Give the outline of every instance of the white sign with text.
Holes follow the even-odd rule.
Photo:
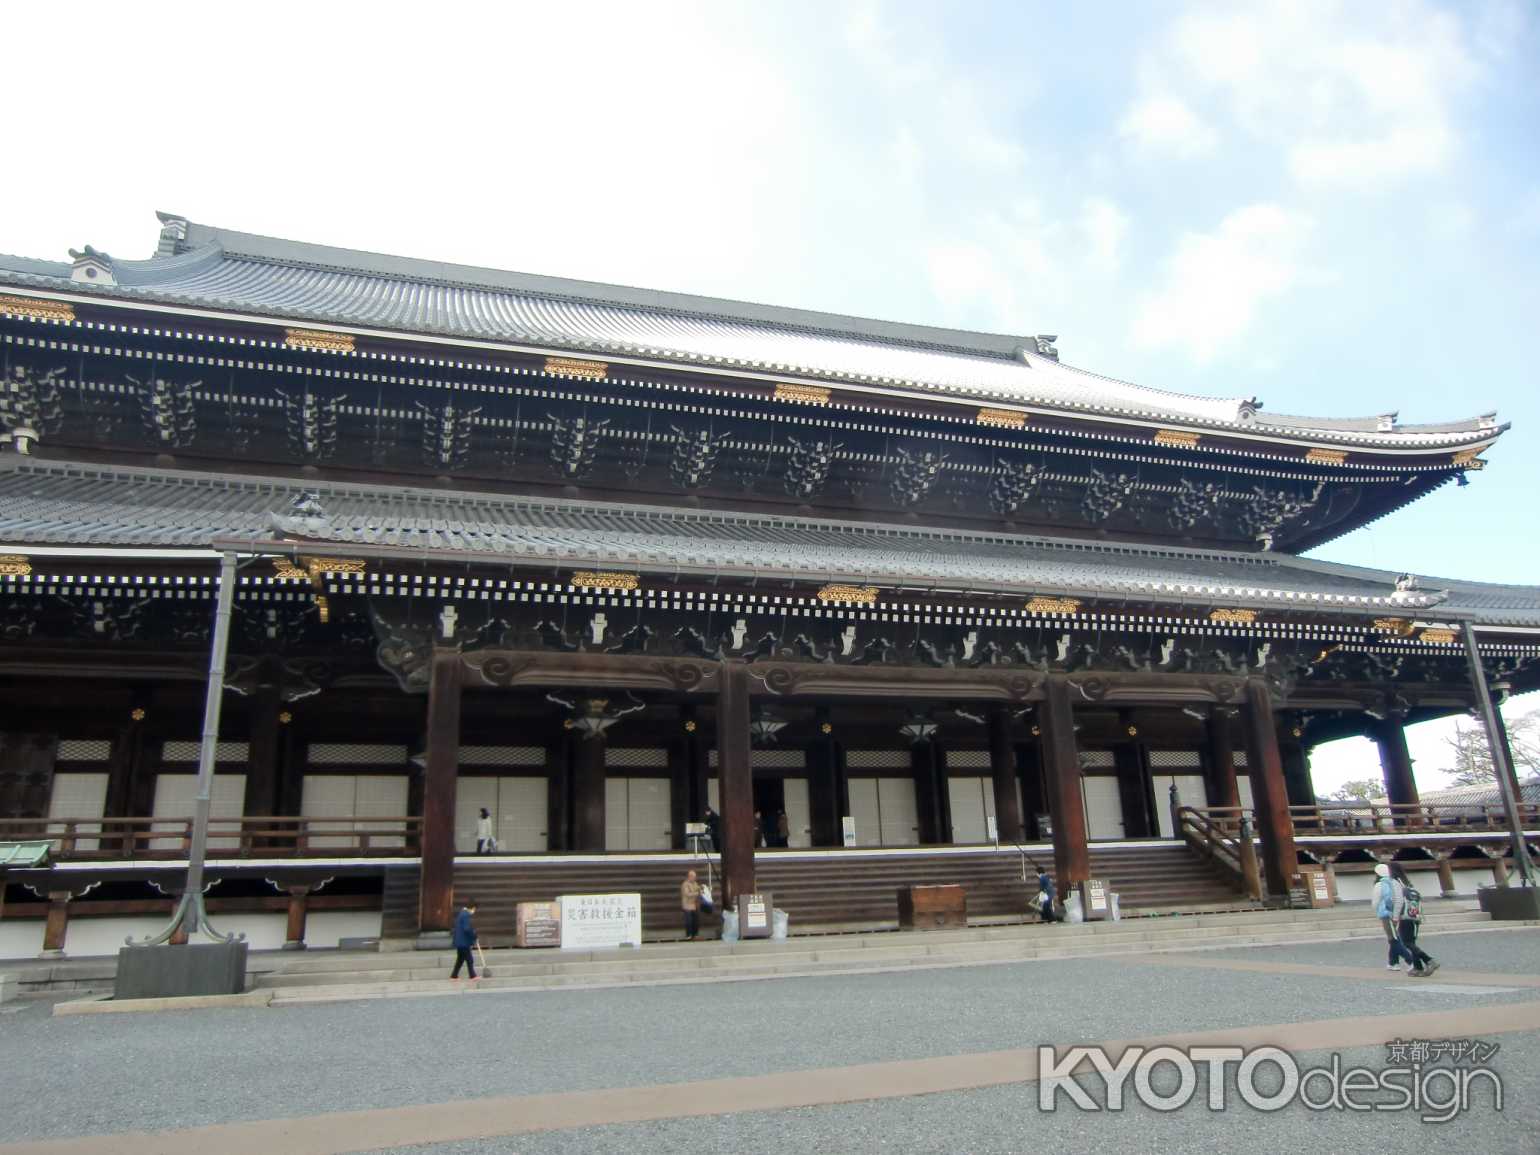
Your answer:
[[[640,945],[642,932],[641,894],[637,893],[624,894],[564,895],[558,899],[561,909],[561,949],[597,949]]]

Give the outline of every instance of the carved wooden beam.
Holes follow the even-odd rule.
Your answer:
[[[819,663],[785,663],[757,662],[749,665],[752,693],[759,696],[814,695],[1026,701],[1040,697],[1041,675],[1017,669],[1009,670],[953,668],[943,669],[906,667],[842,666]]]
[[[719,663],[711,660],[601,654],[498,650],[480,650],[461,656],[462,677],[468,686],[532,687],[549,686],[600,687],[623,690],[655,690],[681,692],[714,691],[719,677]]]

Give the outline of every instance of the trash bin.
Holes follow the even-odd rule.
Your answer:
[[[724,909],[722,913],[722,921],[720,937],[720,941],[739,941],[738,924],[738,917],[735,911]]]
[[[1064,912],[1064,922],[1069,923],[1080,923],[1084,921],[1083,912],[1078,894],[1070,894],[1063,899]]]
[[[772,931],[771,938],[775,940],[786,940],[789,933],[789,916],[783,909],[772,909]]]
[[[1116,921],[1120,920],[1120,909],[1119,894],[1116,892],[1109,892],[1110,906],[1110,914],[1111,920]]]

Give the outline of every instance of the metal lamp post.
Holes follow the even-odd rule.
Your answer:
[[[221,935],[210,925],[203,896],[203,882],[217,744],[236,577],[237,555],[232,551],[224,551],[221,559],[200,752],[193,829],[186,882],[177,907],[168,925],[158,934],[142,940],[126,939],[129,946],[153,946],[168,942],[181,927],[190,936],[200,932],[218,942],[234,942],[245,938],[244,934]]]

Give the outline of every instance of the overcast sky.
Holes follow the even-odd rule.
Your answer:
[[[0,186],[0,251],[57,259],[87,242],[123,258],[150,255],[159,208],[223,227],[391,253],[1018,334],[1057,333],[1064,361],[1144,384],[1203,395],[1257,395],[1271,411],[1349,416],[1398,411],[1405,422],[1449,420],[1495,410],[1513,425],[1480,475],[1316,552],[1318,557],[1430,574],[1540,585],[1533,500],[1540,487],[1540,402],[1531,346],[1540,308],[1540,13],[1522,0],[1112,5],[730,2],[703,4],[499,4],[25,5],[6,10],[7,174]],[[1366,743],[1317,751],[1317,785],[1376,772]],[[1437,784],[1437,726],[1413,734],[1424,789]]]

